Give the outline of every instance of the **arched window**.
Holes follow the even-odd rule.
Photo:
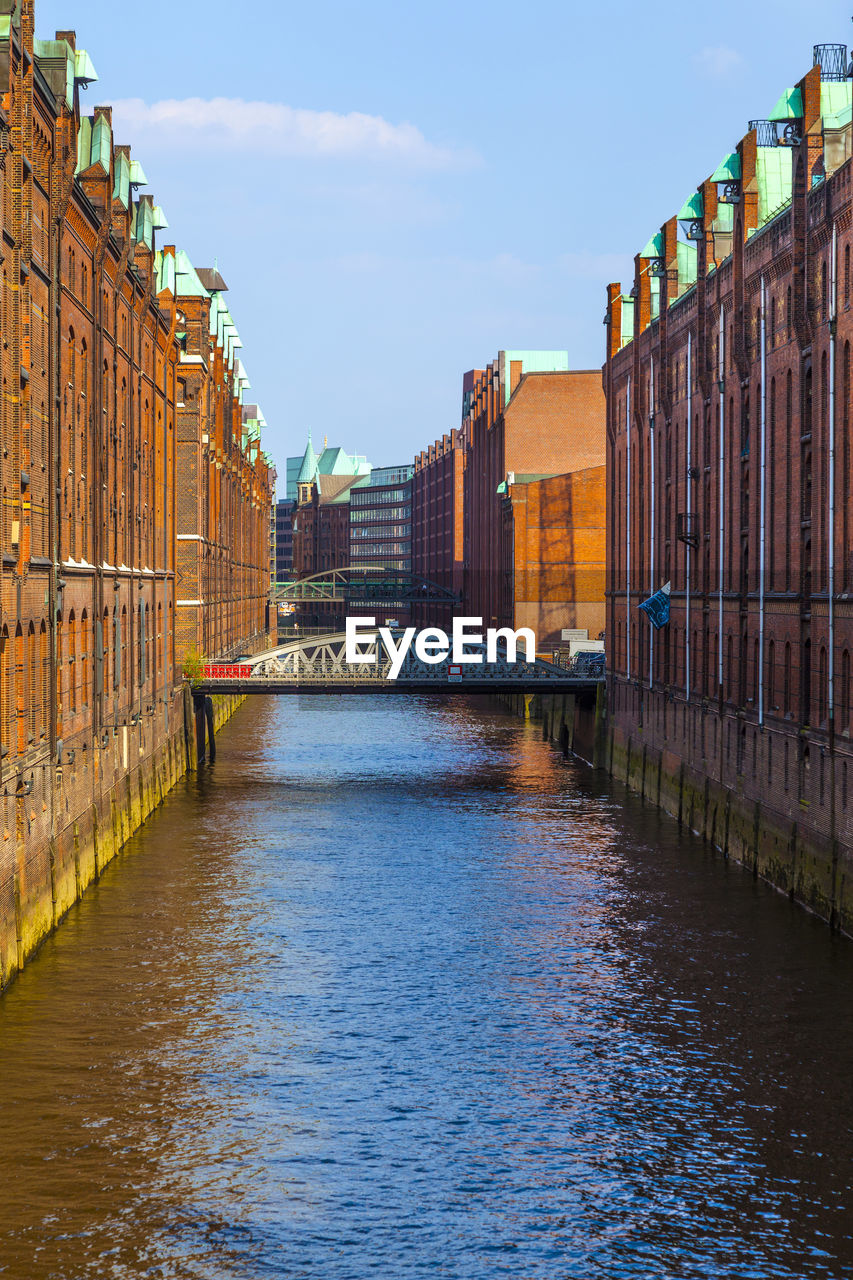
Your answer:
[[[811,683],[811,639],[807,637],[801,648],[801,671],[800,675],[801,695],[800,718],[803,725],[810,725],[812,721],[811,696],[812,692]]]
[[[104,697],[108,696],[108,692],[112,686],[112,654],[113,648],[110,616],[108,607],[104,607],[102,622],[102,644],[103,656],[102,660],[103,674],[103,693]]]
[[[17,738],[14,722],[14,675],[13,648],[9,634],[8,627],[4,625],[0,633],[0,748],[4,755],[14,756],[16,752]]]
[[[120,671],[118,683],[129,684],[129,669],[127,661],[128,628],[127,621],[127,608],[123,605],[121,615],[120,644]]]
[[[63,683],[66,677],[63,649],[63,621],[61,616],[58,612],[56,621],[55,630],[56,661],[55,666],[56,701],[57,719],[61,722],[63,707]]]
[[[76,714],[78,703],[78,696],[77,685],[79,678],[77,644],[78,646],[77,625],[75,611],[72,609],[69,615],[68,624],[68,663],[69,667],[68,680],[68,704],[71,712]]]
[[[818,723],[822,726],[826,724],[828,716],[827,681],[827,652],[825,647],[821,646],[819,653],[819,680],[818,703]]]
[[[842,653],[841,664],[840,699],[840,723],[839,728],[841,732],[849,732],[850,726],[850,653],[848,649],[844,649]]]
[[[791,693],[792,659],[790,642],[786,642],[784,654],[783,685],[783,709],[786,717],[790,716],[792,708],[791,701]]]
[[[43,619],[40,625],[38,641],[39,645],[39,660],[40,690],[39,705],[37,709],[36,737],[42,740],[46,738],[50,703],[52,674],[50,660],[50,647],[46,623]]]
[[[31,621],[28,628],[27,637],[26,670],[26,676],[28,723],[28,738],[30,743],[34,742],[37,735],[37,729],[39,714],[39,675],[35,626]]]
[[[80,674],[79,678],[81,705],[87,707],[90,701],[90,662],[91,642],[88,613],[84,608],[81,617],[80,668]]]
[[[113,662],[113,675],[112,686],[114,690],[118,689],[122,678],[121,625],[117,606],[114,606],[112,616],[112,640]]]
[[[771,639],[768,644],[767,655],[766,678],[766,686],[767,711],[772,714],[777,710],[776,703],[775,642]]]

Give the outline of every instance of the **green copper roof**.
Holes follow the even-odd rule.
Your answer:
[[[821,82],[821,114],[825,128],[841,128],[849,125],[853,116],[853,85],[849,79],[841,82]]]
[[[734,205],[727,203],[720,203],[717,207],[717,213],[714,220],[714,230],[721,232],[729,232],[733,231],[734,223]]]
[[[154,266],[155,290],[157,294],[167,291],[175,295],[175,256],[165,253],[159,249],[155,255]],[[182,334],[178,334],[179,339]]]
[[[652,320],[657,319],[660,313],[660,277],[654,276],[650,276],[650,312]]]
[[[177,250],[174,257],[174,269],[173,282],[176,296],[209,297],[208,293],[202,284],[195,270],[187,253],[182,250]]]
[[[804,113],[801,89],[798,87],[785,89],[774,109],[767,118],[772,121],[784,121],[803,118]]]
[[[677,259],[679,286],[684,290],[696,283],[698,271],[698,257],[696,243],[687,241],[678,241],[677,246]]]
[[[134,238],[138,243],[143,244],[150,249],[153,249],[153,235],[154,231],[153,220],[153,208],[148,199],[143,199],[135,203],[134,232]]]
[[[742,177],[740,156],[736,153],[729,153],[720,163],[714,172],[711,176],[710,181],[715,182],[725,182],[738,180]]]
[[[104,115],[98,115],[95,119],[92,131],[92,143],[91,164],[99,164],[108,175],[111,169],[112,149],[112,134],[108,118]]]
[[[758,188],[758,225],[762,226],[791,201],[792,195],[793,158],[790,147],[780,146],[776,148],[759,148],[757,152],[756,173]]]
[[[90,167],[98,165],[107,176],[111,171],[112,157],[112,133],[108,117],[102,113],[94,116],[81,117],[77,138],[77,160],[75,175],[79,175]]]
[[[90,166],[92,122],[89,116],[81,118],[77,136],[77,162],[75,170],[75,176]]]
[[[88,52],[82,48],[74,52],[74,79],[82,83],[87,85],[98,80],[98,76]]]
[[[153,210],[154,230],[168,229],[169,223],[160,205],[155,205]]]
[[[62,94],[69,109],[74,107],[75,59],[74,52],[65,40],[44,40],[34,38],[34,52],[36,61],[56,93],[60,82],[63,86]],[[2,33],[2,22],[9,22],[8,17],[0,20],[0,33]]]
[[[663,237],[660,230],[651,237],[639,255],[643,259],[660,257],[663,253]]]
[[[312,483],[317,473],[317,465],[318,459],[313,447],[310,431],[309,432],[308,441],[299,472],[297,478],[297,483]]]
[[[129,208],[130,202],[130,163],[127,154],[121,151],[115,158],[115,177],[112,198],[120,202],[125,209]]]
[[[145,186],[149,185],[144,171],[139,161],[132,160],[130,166],[130,181],[133,186]]]
[[[622,299],[621,328],[620,337],[622,346],[633,340],[634,332],[634,298],[623,294]]]
[[[704,212],[704,202],[702,192],[696,191],[691,194],[685,201],[680,210],[677,216],[679,221],[692,221],[703,216]]]

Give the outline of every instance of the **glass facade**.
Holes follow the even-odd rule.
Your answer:
[[[285,499],[277,502],[275,506],[275,537],[276,565],[275,576],[277,581],[284,581],[290,578],[293,566],[293,543],[292,514],[295,502]]]
[[[413,465],[373,469],[368,483],[352,488],[350,495],[350,563],[353,568],[382,568],[410,573],[412,560],[411,541],[412,483]]]

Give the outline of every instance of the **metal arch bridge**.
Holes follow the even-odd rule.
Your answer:
[[[342,632],[297,640],[240,663],[207,665],[202,678],[192,686],[196,694],[434,694],[438,695],[515,693],[594,694],[605,677],[577,674],[543,660],[508,662],[505,656],[492,663],[453,664],[448,658],[431,665],[420,660],[411,645],[394,680],[389,677],[391,662],[377,632],[365,631],[360,637],[360,652],[376,661],[350,664],[345,661],[346,638]],[[466,651],[476,653],[478,646],[468,645]]]
[[[409,572],[386,569],[340,568],[301,579],[274,583],[271,590],[271,603],[336,602],[351,604],[403,604],[428,603],[459,604],[460,597],[443,586]]]

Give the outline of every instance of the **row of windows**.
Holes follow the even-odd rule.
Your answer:
[[[821,643],[815,665],[810,638],[795,650],[790,641],[778,645],[771,636],[765,643],[763,686],[764,709],[768,715],[797,720],[801,724],[827,727],[829,707],[828,650]],[[723,699],[735,706],[758,707],[761,655],[759,637],[736,636],[730,633],[726,636],[723,663]],[[692,631],[690,692],[709,697],[716,696],[719,677],[719,633],[709,629]],[[666,684],[684,679],[687,661],[683,628],[666,628],[656,642],[654,654],[655,678]],[[845,646],[835,671],[833,709],[838,732],[849,732],[853,726],[851,722],[853,687],[851,683],[851,653]],[[636,625],[631,624],[632,670],[639,670]],[[625,622],[617,622],[617,641],[620,653],[624,654]]]
[[[370,489],[353,490],[351,494],[351,505],[355,507],[374,506],[383,506],[391,503],[404,502],[410,498],[410,487],[395,489],[383,489],[380,493],[379,489],[371,491]]]
[[[366,509],[350,510],[350,523],[358,523],[382,520],[398,520],[411,518],[411,504],[388,506],[384,505]]]
[[[104,609],[103,618],[92,627],[87,609],[82,612],[79,623],[72,609],[65,624],[61,616],[57,619],[55,673],[58,713],[76,713],[80,707],[87,707],[101,685],[108,695],[120,688],[127,671],[129,634],[126,608],[121,611]],[[4,756],[18,756],[47,735],[51,670],[48,632],[43,621],[37,634],[33,622],[25,633],[20,623],[12,636],[5,625],[0,635],[0,722],[2,726]],[[136,678],[138,687],[144,686],[151,671],[151,656],[155,658],[155,673],[163,672],[164,644],[162,605],[157,606],[156,634],[151,634],[148,605],[140,604],[136,638]]]
[[[366,542],[357,545],[353,544],[351,548],[351,556],[362,558],[366,556],[411,556],[411,544],[407,542]]]
[[[383,538],[393,538],[398,539],[411,537],[411,524],[372,524],[365,527],[358,527],[351,529],[351,541],[368,541]]]

